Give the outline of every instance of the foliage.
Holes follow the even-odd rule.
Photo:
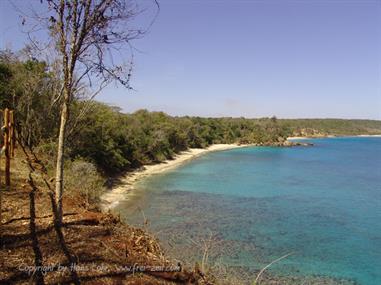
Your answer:
[[[161,112],[150,112],[146,110],[140,110],[130,114],[125,114],[118,108],[94,101],[88,101],[74,98],[72,104],[72,114],[68,123],[66,157],[72,160],[81,157],[92,163],[100,170],[107,174],[112,174],[137,168],[145,164],[155,163],[172,158],[175,154],[188,148],[203,148],[215,143],[233,143],[267,145],[280,144],[289,136],[355,135],[360,134],[381,134],[381,122],[369,120],[311,119],[292,119],[262,118],[256,119],[230,118],[173,117]],[[10,107],[15,109],[19,132],[27,142],[50,155],[53,169],[56,154],[59,117],[51,95],[56,80],[49,72],[44,62],[26,60],[22,61],[13,55],[3,53],[0,59],[0,108]]]
[[[381,134],[381,122],[376,120],[359,120],[337,119],[283,119],[279,121],[282,127],[287,126],[297,135],[311,135],[313,136],[319,133],[322,135],[334,135],[338,136],[343,135],[376,134]]]
[[[104,179],[100,176],[95,165],[86,161],[82,159],[75,159],[74,161],[70,161],[66,163],[65,169],[66,173],[65,178],[65,186],[69,191],[66,193],[69,195],[74,191],[80,194],[84,199],[87,207],[98,203],[102,192],[103,192]]]
[[[20,135],[25,144],[32,146],[36,145],[43,139],[47,139],[55,135],[58,123],[57,106],[52,103],[52,97],[55,81],[54,77],[48,72],[46,63],[33,60],[27,60],[23,61],[17,56],[8,51],[0,54],[0,109],[9,108],[15,110],[15,115],[17,118],[17,128]]]

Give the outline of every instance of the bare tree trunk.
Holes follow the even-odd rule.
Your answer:
[[[0,176],[0,247],[2,247],[2,193],[1,178],[1,174]],[[0,167],[1,165],[1,159],[2,153],[0,153]],[[1,120],[0,120],[1,123],[3,121]]]
[[[5,155],[5,178],[6,190],[10,190],[10,183],[11,185],[10,176],[10,149],[9,144],[10,140],[9,116],[10,118],[9,113],[10,112],[8,108],[7,107],[4,111],[4,122],[5,128],[4,145],[5,151],[4,149]]]
[[[132,66],[127,69],[123,62],[119,65],[114,64],[111,49],[121,50],[120,45],[128,44],[132,39],[139,38],[142,34],[141,30],[136,31],[121,28],[138,14],[135,5],[131,5],[129,0],[49,0],[48,5],[48,10],[52,15],[43,25],[48,24],[51,37],[62,59],[59,76],[62,81],[62,88],[54,102],[61,100],[63,94],[62,106],[60,103],[60,124],[57,150],[56,173],[56,184],[54,193],[55,211],[55,222],[62,225],[63,212],[62,197],[64,189],[64,154],[67,129],[72,98],[77,93],[82,81],[86,82],[87,77],[91,87],[91,77],[97,78],[97,84],[93,87],[95,91],[92,98],[113,80],[130,89],[129,83],[131,74]]]
[[[62,224],[63,211],[62,198],[64,187],[64,156],[65,140],[67,124],[69,114],[68,101],[66,97],[63,103],[60,121],[60,127],[59,132],[57,153],[56,172],[55,202],[56,206],[55,212],[55,218],[59,225],[63,225]]]
[[[3,191],[1,183],[1,174],[0,176],[0,246],[2,246],[2,212],[2,191]],[[4,113],[0,113],[0,127],[2,127],[4,115]],[[2,149],[0,149],[0,168],[1,170],[1,165]],[[3,133],[1,129],[0,131],[0,135],[3,135]]]

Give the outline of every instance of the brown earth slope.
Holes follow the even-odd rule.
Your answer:
[[[175,264],[166,258],[157,240],[142,230],[122,223],[115,217],[110,214],[105,214],[95,209],[88,210],[83,207],[83,198],[79,197],[64,197],[64,223],[62,228],[53,227],[52,219],[50,197],[47,190],[39,176],[37,171],[31,172],[24,154],[19,150],[12,162],[12,188],[6,191],[2,184],[2,214],[0,260],[0,284],[77,284],[81,283],[92,284],[210,284],[200,272],[189,272],[182,269],[180,264]],[[38,170],[39,164],[30,159],[30,165]],[[29,174],[35,186],[30,183]]]

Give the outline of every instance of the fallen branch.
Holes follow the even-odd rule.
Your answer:
[[[289,253],[273,261],[267,265],[263,268],[261,270],[258,274],[253,284],[256,285],[260,278],[263,272],[272,265],[277,262],[278,262],[283,259],[291,255],[293,253]]]

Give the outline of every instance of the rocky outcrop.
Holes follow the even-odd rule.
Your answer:
[[[310,128],[302,128],[293,132],[293,136],[298,137],[309,137],[313,138],[326,137],[328,136],[328,134],[324,132],[322,132],[318,130]]]
[[[285,141],[269,142],[264,142],[251,144],[249,145],[256,146],[263,146],[288,147],[302,146],[305,147],[309,146],[313,146],[313,143],[309,142],[303,142],[295,141],[283,140]]]

